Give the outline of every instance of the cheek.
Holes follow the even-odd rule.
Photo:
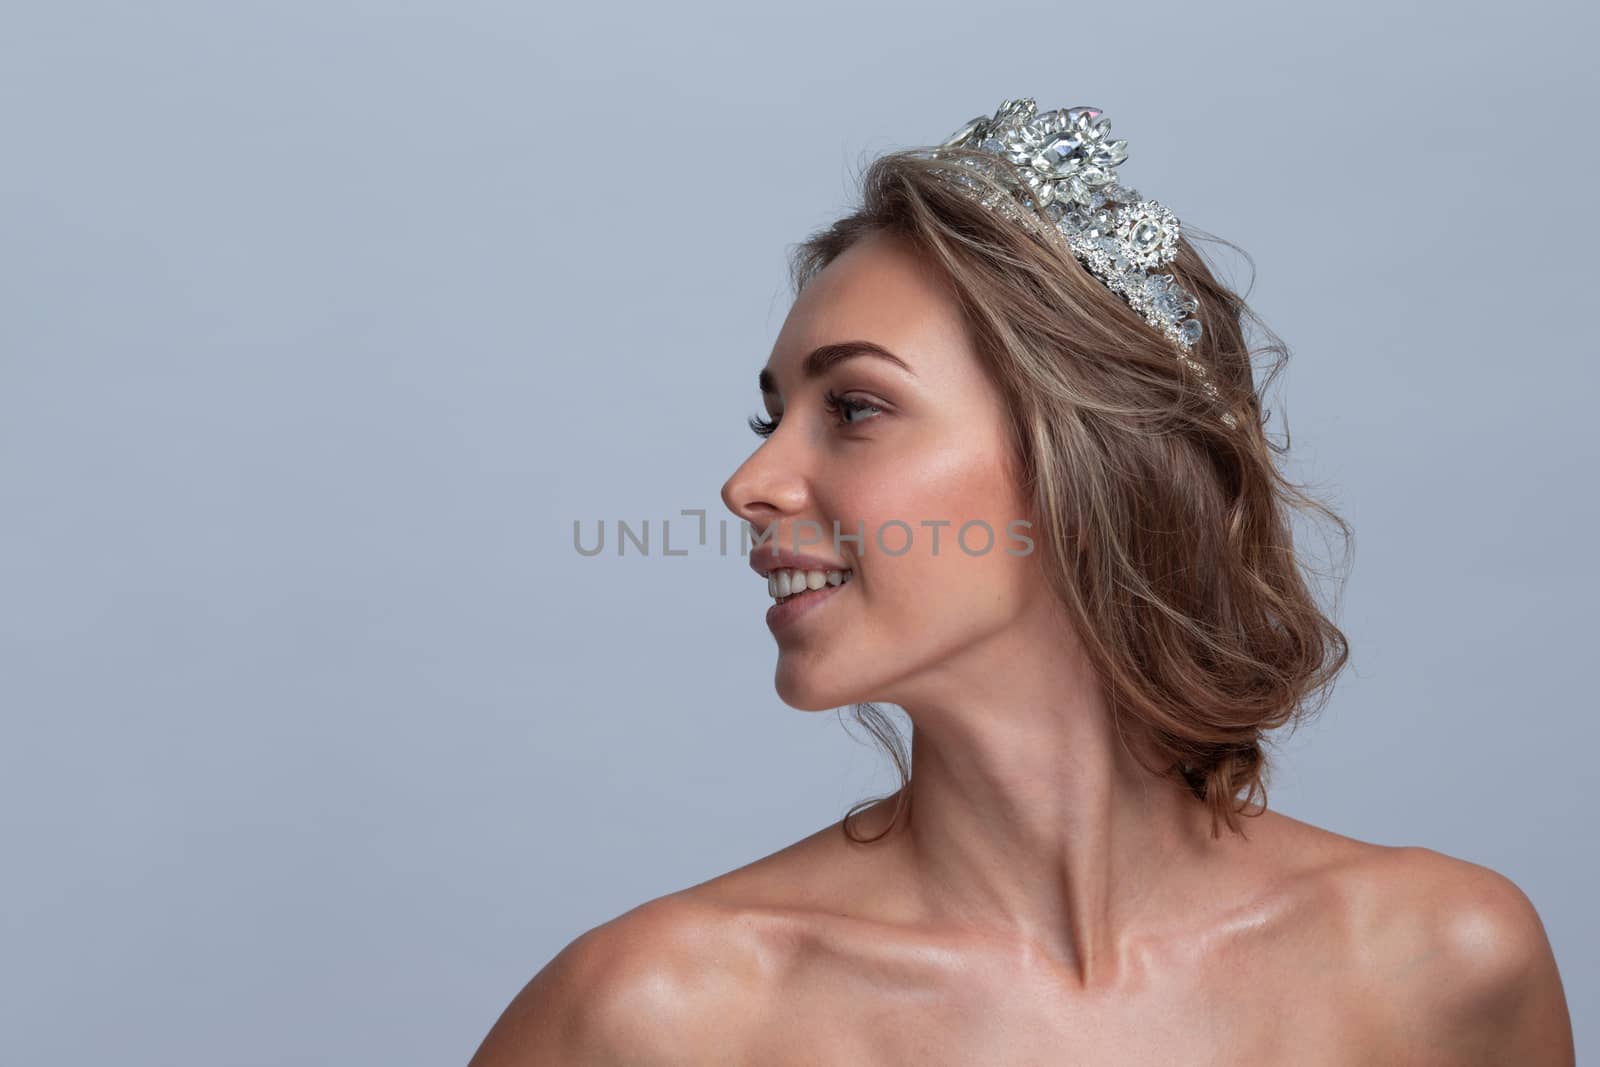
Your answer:
[[[1011,533],[1013,521],[1025,517],[1026,510],[996,451],[987,448],[965,451],[950,449],[935,453],[921,452],[916,461],[901,464],[891,473],[859,474],[850,488],[850,513],[865,520],[865,542],[859,551],[865,592],[883,610],[943,617],[926,619],[927,624],[943,629],[967,619],[975,623],[1009,618],[1017,612],[1036,583],[1032,556],[1016,554],[1028,548]],[[853,532],[842,520],[841,529]]]

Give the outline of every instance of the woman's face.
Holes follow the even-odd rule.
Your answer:
[[[772,549],[803,554],[820,570],[849,568],[846,580],[778,606],[769,618],[780,652],[775,685],[785,703],[804,710],[826,710],[865,700],[905,705],[938,693],[938,681],[1004,658],[1004,634],[1043,594],[1029,511],[1012,477],[1003,400],[978,363],[952,295],[900,237],[877,233],[858,242],[812,279],[792,307],[762,376],[762,403],[777,427],[723,486],[722,500],[759,535],[771,534],[752,554],[752,563],[767,572]],[[894,358],[850,345],[866,342]]]

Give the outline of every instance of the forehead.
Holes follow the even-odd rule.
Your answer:
[[[946,377],[972,361],[958,304],[946,281],[927,265],[903,238],[876,232],[858,241],[812,278],[793,303],[767,365],[780,383],[798,380],[801,360],[816,347],[845,340],[866,340],[885,347],[905,360],[919,379]]]

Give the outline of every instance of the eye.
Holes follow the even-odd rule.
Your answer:
[[[879,406],[870,402],[839,395],[830,390],[825,393],[824,406],[827,411],[837,416],[843,414],[842,423],[846,425],[853,425],[868,421],[882,410]],[[867,412],[873,413],[866,418],[854,419],[849,417]]]
[[[883,410],[880,406],[871,402],[840,395],[829,389],[824,396],[823,408],[835,417],[841,425],[857,425],[871,419]],[[754,433],[763,438],[769,437],[775,432],[779,420],[754,415],[749,417],[748,424]],[[852,418],[866,413],[867,418]]]

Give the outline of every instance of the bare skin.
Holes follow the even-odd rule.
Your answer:
[[[790,549],[802,522],[869,531],[867,544],[814,542],[801,550],[852,570],[852,579],[805,616],[777,630],[776,691],[793,708],[824,711],[867,699],[901,706],[914,723],[911,807],[879,842],[855,844],[833,826],[740,869],[642,905],[576,939],[526,986],[485,1039],[470,1067],[522,1064],[1366,1064],[1573,1063],[1570,1023],[1549,943],[1528,898],[1498,873],[1424,849],[1377,847],[1272,812],[1245,821],[1245,836],[1212,837],[1208,813],[1187,791],[1140,768],[1114,724],[1063,609],[1046,590],[1035,555],[954,551],[955,528],[974,518],[1003,533],[1028,507],[1011,474],[1003,403],[971,351],[953,295],[898,240],[878,235],[858,243],[816,277],[796,301],[768,360],[765,403],[778,428],[723,486],[728,508]],[[951,520],[939,554],[924,539],[899,556],[878,551],[871,534],[887,521]],[[811,377],[807,360],[819,347],[866,339],[897,357],[856,354]],[[889,801],[855,822],[858,835],[875,836],[894,811]],[[846,412],[827,410],[827,392],[852,400]]]
[[[1193,903],[1124,945],[1118,963],[1087,983],[1033,940],[973,926],[927,921],[912,904],[920,888],[907,871],[904,829],[872,844],[848,843],[835,825],[730,873],[642,905],[576,939],[520,992],[485,1040],[469,1067],[528,1065],[886,1065],[1241,1064],[1572,1065],[1575,1061],[1569,1017],[1556,967],[1537,915],[1520,890],[1494,871],[1425,849],[1384,847],[1353,840],[1270,811],[1249,821],[1249,838],[1223,839],[1216,858],[1226,869],[1194,886]],[[870,836],[886,824],[892,803],[866,811],[855,829]]]

